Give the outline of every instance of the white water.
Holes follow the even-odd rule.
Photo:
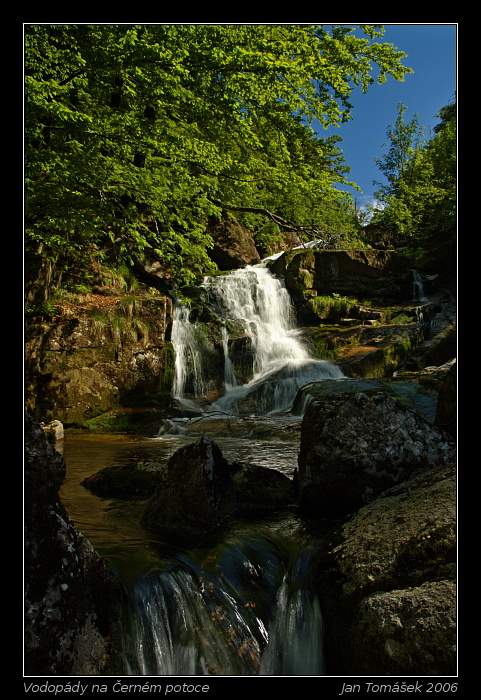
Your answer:
[[[216,411],[234,415],[238,413],[240,402],[250,395],[253,399],[252,407],[242,410],[252,415],[263,415],[285,409],[292,403],[299,388],[306,383],[325,378],[341,378],[343,374],[338,367],[326,361],[312,359],[303,343],[295,326],[295,319],[289,294],[282,282],[271,274],[264,264],[244,268],[216,278],[205,278],[203,284],[211,303],[221,310],[225,323],[230,323],[241,329],[249,341],[253,359],[251,377],[243,382],[236,377],[233,364],[229,356],[227,326],[222,327],[224,355],[224,395],[203,410]],[[207,342],[202,340],[200,327],[190,321],[189,312],[180,304],[176,304],[172,338],[176,355],[174,396],[188,406],[207,394],[208,379],[203,368],[203,350]]]

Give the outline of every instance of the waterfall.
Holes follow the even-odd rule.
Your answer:
[[[172,331],[172,342],[175,349],[175,368],[173,388],[173,395],[177,398],[182,398],[186,390],[186,383],[190,381],[192,394],[199,395],[205,394],[207,390],[202,369],[202,360],[201,349],[198,344],[196,326],[190,322],[190,309],[177,301],[174,306],[174,321]]]
[[[222,345],[224,352],[224,395],[213,402],[207,410],[217,410],[229,413],[267,414],[287,408],[292,402],[298,389],[304,384],[324,378],[340,378],[344,376],[337,366],[326,361],[312,359],[300,339],[299,332],[296,328],[293,308],[289,294],[282,281],[271,274],[264,264],[242,268],[220,277],[206,277],[203,282],[208,302],[222,314]],[[206,338],[201,342],[202,330],[200,324],[192,323],[188,311],[180,304],[176,304],[172,338],[176,355],[174,395],[185,403],[206,395],[208,381],[203,363],[203,350],[208,344]],[[240,330],[252,356],[250,376],[246,379],[236,377],[235,366],[229,355],[229,339],[226,323]]]

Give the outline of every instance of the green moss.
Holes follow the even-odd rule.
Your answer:
[[[75,426],[78,429],[87,430],[91,432],[122,433],[137,433],[147,426],[165,418],[167,411],[167,406],[164,408],[145,410],[111,411],[85,420]]]
[[[355,298],[341,296],[337,294],[332,294],[328,296],[319,296],[309,299],[308,305],[313,312],[317,315],[319,319],[340,318],[349,316],[349,312],[352,307],[358,303]]]

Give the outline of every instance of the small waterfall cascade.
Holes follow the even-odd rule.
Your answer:
[[[196,326],[189,321],[190,309],[177,301],[174,307],[174,321],[172,329],[172,342],[175,349],[175,366],[173,390],[174,397],[182,397],[185,391],[187,379],[192,382],[192,393],[199,395],[205,394],[207,389],[205,384],[202,370],[201,353],[196,335]]]
[[[205,410],[237,415],[242,400],[252,414],[263,415],[284,409],[291,404],[297,391],[303,384],[325,378],[342,378],[343,374],[338,367],[324,360],[313,360],[302,343],[296,328],[292,305],[288,291],[280,280],[271,274],[264,264],[243,268],[219,277],[206,277],[203,282],[208,302],[216,309],[222,319],[222,344],[224,359],[224,393]],[[193,405],[196,399],[206,395],[208,388],[205,366],[208,340],[200,324],[192,323],[188,311],[179,303],[175,308],[172,339],[176,355],[174,396],[186,405]],[[250,375],[246,380],[238,377],[229,354],[229,342],[228,325],[235,328],[248,346],[252,361]],[[245,402],[248,396],[252,401]]]
[[[279,543],[258,538],[231,543],[220,555],[215,567],[207,568],[185,554],[180,559],[162,570],[150,572],[125,590],[126,602],[123,609],[121,641],[120,670],[125,675],[166,675],[181,676],[204,675],[324,675],[323,627],[319,603],[308,582],[310,551],[280,552]]]
[[[412,270],[413,278],[413,299],[416,301],[425,301],[423,278],[417,270]]]

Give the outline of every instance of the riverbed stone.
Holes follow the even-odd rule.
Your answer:
[[[158,486],[147,504],[143,517],[143,525],[188,536],[204,535],[215,530],[231,515],[235,512],[237,505],[234,486],[228,464],[218,446],[211,438],[204,437],[177,450],[169,459],[165,482]]]
[[[165,481],[168,466],[164,463],[145,461],[139,461],[120,465],[112,465],[101,470],[83,480],[82,485],[100,497],[109,498],[137,499],[150,498],[159,484]]]

